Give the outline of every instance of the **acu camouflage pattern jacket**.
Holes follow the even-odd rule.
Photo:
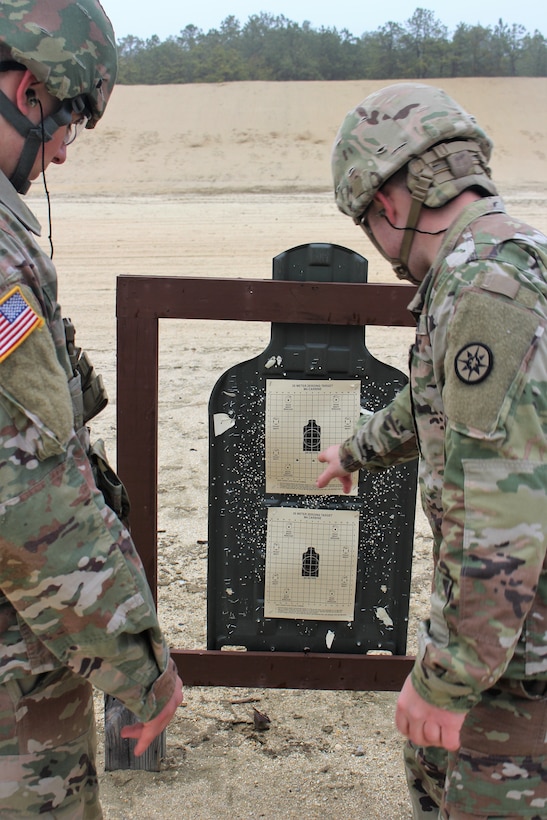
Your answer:
[[[547,239],[538,231],[508,216],[499,196],[472,202],[450,228],[435,263],[409,306],[417,320],[416,341],[410,353],[410,382],[388,407],[368,418],[364,417],[354,436],[340,448],[344,468],[377,470],[419,455],[422,502],[434,535],[434,576],[429,619],[422,624],[419,654],[413,669],[413,682],[419,694],[432,705],[464,712],[480,699],[480,693],[502,678],[520,681],[547,678],[547,333]]]
[[[159,713],[174,691],[175,669],[159,627],[152,597],[138,556],[129,535],[96,488],[84,446],[75,433],[71,392],[78,393],[79,386],[72,376],[57,297],[56,275],[53,265],[29,232],[39,233],[39,224],[4,176],[0,176],[0,684],[66,666],[102,690],[118,698],[144,722]]]

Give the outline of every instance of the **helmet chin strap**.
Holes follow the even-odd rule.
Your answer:
[[[415,233],[421,233],[416,227],[423,203],[413,200],[406,226],[404,228],[400,228],[392,224],[384,212],[380,212],[388,222],[393,229],[399,230],[404,232],[400,253],[398,258],[389,256],[384,250],[371,232],[368,235],[369,239],[384,258],[389,262],[398,278],[403,280],[407,280],[416,285],[420,285],[420,280],[413,276],[408,266],[409,258]]]
[[[414,239],[416,233],[420,233],[417,227],[421,211],[429,189],[433,181],[433,175],[428,169],[424,169],[425,171],[418,179],[414,190],[411,194],[411,205],[404,232],[398,259],[391,259],[390,261],[395,272],[398,278],[407,280],[419,286],[420,281],[413,276],[408,266],[411,251]]]
[[[426,168],[417,180],[415,187],[411,194],[411,204],[405,228],[393,225],[384,212],[381,213],[393,229],[404,232],[398,259],[387,255],[372,233],[368,233],[370,239],[381,254],[391,265],[398,278],[407,280],[416,285],[422,282],[411,273],[408,265],[415,234],[438,235],[445,232],[446,228],[433,232],[419,230],[417,226],[422,208],[427,196],[428,191],[433,181],[433,174]]]
[[[10,99],[0,90],[0,113],[18,132],[25,140],[17,166],[10,178],[10,182],[20,194],[26,194],[30,186],[29,176],[38,155],[38,151],[44,143],[50,141],[59,128],[69,125],[72,119],[73,107],[72,101],[66,101],[57,112],[41,119],[40,123],[36,125],[24,115]]]

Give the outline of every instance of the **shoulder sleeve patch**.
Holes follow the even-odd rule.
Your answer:
[[[466,291],[457,303],[455,315],[450,327],[445,360],[445,383],[443,398],[448,423],[468,433],[478,432],[491,436],[503,423],[503,416],[524,386],[526,369],[541,321],[534,312],[512,301],[476,291]]]
[[[0,362],[4,361],[34,330],[43,326],[44,320],[33,308],[19,287],[17,285],[0,299]]]
[[[487,378],[491,371],[494,363],[493,354],[488,345],[478,342],[467,343],[457,352],[454,363],[454,366],[457,377],[463,382],[467,384],[477,384]]]
[[[9,348],[0,358],[0,394],[28,419],[28,423],[36,430],[36,434],[28,439],[34,441],[35,453],[39,459],[63,452],[73,427],[73,411],[67,380],[67,375],[58,360],[53,340],[32,294],[21,286],[16,286],[0,299],[0,327],[8,326],[5,332],[9,334],[9,326],[20,322],[13,335],[18,337],[16,341],[6,339],[4,348]]]

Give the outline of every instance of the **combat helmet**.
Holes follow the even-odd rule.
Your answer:
[[[413,201],[403,241],[400,260],[390,260],[400,278],[411,278],[406,267],[414,233],[422,206],[439,208],[468,188],[478,188],[487,195],[497,194],[488,165],[492,149],[492,142],[473,117],[441,89],[425,84],[404,82],[390,85],[373,93],[346,115],[334,142],[332,153],[332,168],[336,202],[340,210],[359,224],[376,193],[388,179],[403,168],[407,169],[406,183]]]
[[[39,82],[43,82],[49,93],[63,102],[60,109],[36,127],[0,91],[0,112],[26,139],[20,161],[11,181],[20,192],[25,193],[29,186],[28,177],[41,142],[50,140],[58,128],[70,124],[74,113],[86,115],[86,128],[93,128],[102,116],[116,80],[118,63],[115,35],[110,21],[98,0],[8,0],[0,4],[0,43],[3,53],[9,53],[10,59],[0,63],[0,71],[18,68],[29,69]]]

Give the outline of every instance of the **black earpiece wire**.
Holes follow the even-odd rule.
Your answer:
[[[54,253],[54,249],[52,233],[52,215],[50,194],[47,185],[45,161],[45,142],[44,119],[44,115],[42,105],[40,100],[38,97],[34,97],[36,100],[40,110],[40,118],[42,135],[41,156],[42,170],[41,170],[45,195],[47,204],[48,226],[48,238],[50,246],[50,259],[53,259]]]

